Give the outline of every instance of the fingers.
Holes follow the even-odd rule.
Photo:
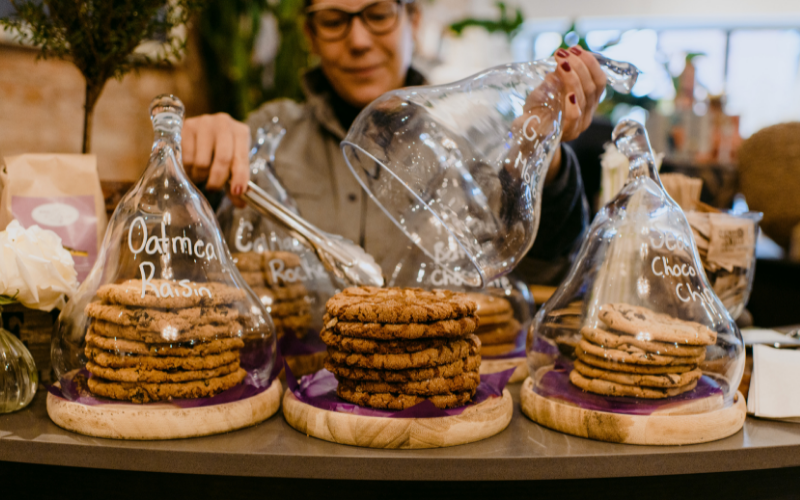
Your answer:
[[[590,124],[599,99],[602,92],[602,88],[598,88],[588,67],[583,57],[593,57],[589,54],[587,55],[583,50],[578,47],[573,47],[568,50],[571,54],[568,60],[570,62],[572,70],[578,75],[585,99],[585,104],[582,110],[582,120],[579,127],[582,133]]]
[[[557,76],[560,78],[564,85],[564,100],[563,104],[564,114],[562,121],[562,141],[567,142],[574,139],[583,131],[584,115],[584,111],[587,107],[587,103],[580,77],[571,64],[570,59],[576,60],[577,56],[571,55],[563,49],[559,49],[556,53],[556,61],[558,65],[556,71]]]
[[[231,178],[232,190],[237,196],[243,193],[249,179],[249,162],[248,158],[250,138],[249,127],[224,113],[218,113],[214,115],[205,115],[187,119],[184,125],[183,138],[183,160],[190,178],[197,184],[205,182],[207,190],[222,189],[226,182]]]
[[[215,132],[213,118],[211,115],[204,115],[198,118],[194,151],[194,159],[190,176],[195,183],[201,183],[208,178],[215,143],[214,138]]]
[[[185,122],[182,133],[182,157],[184,165],[188,172],[191,172],[194,163],[196,143],[196,136],[198,117],[188,118]]]
[[[234,130],[234,154],[231,172],[230,190],[233,197],[237,197],[246,191],[250,175],[249,157],[250,141],[250,131],[247,125],[240,123],[236,123]],[[233,199],[234,203],[238,200]]]
[[[221,189],[224,185],[230,175],[234,152],[234,138],[233,131],[228,128],[220,128],[215,136],[214,145],[213,159],[206,184],[206,189],[212,190]]]
[[[578,55],[589,71],[593,81],[597,89],[597,101],[598,105],[607,84],[607,77],[596,58],[592,54],[577,47],[572,48],[578,50]]]

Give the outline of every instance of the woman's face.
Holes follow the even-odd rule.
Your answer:
[[[320,57],[322,70],[331,83],[335,91],[347,102],[360,108],[365,106],[384,93],[399,88],[403,85],[412,56],[414,35],[419,23],[419,14],[417,10],[401,6],[398,14],[399,18],[394,28],[386,34],[377,35],[370,32],[360,17],[354,17],[347,36],[337,41],[327,41],[316,35],[313,28],[306,28],[314,53]],[[327,7],[341,9],[348,12],[358,11],[376,0],[317,0],[311,3],[314,8]]]

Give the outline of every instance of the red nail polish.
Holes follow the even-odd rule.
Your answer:
[[[576,98],[575,94],[570,94],[568,97],[570,102],[573,104],[576,104]]]
[[[240,186],[235,186],[232,191],[232,193],[234,196],[238,196],[242,194],[242,187]]]
[[[571,52],[577,56],[579,56],[582,52],[583,51],[579,48],[577,47],[573,47],[569,49],[570,51]]]
[[[567,72],[571,71],[571,67],[567,61],[564,61],[561,65],[562,69]]]
[[[569,56],[569,55],[566,51],[562,49],[558,49],[558,50],[556,53],[557,56],[563,58],[565,58]]]

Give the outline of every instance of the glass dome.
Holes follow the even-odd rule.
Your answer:
[[[418,247],[412,245],[407,247],[401,257],[391,269],[388,286],[412,287],[427,289],[444,289],[465,292],[477,303],[478,327],[475,333],[481,341],[481,360],[516,358],[525,358],[525,338],[533,316],[534,304],[532,296],[527,286],[512,275],[503,276],[493,281],[484,289],[467,286],[471,281],[462,275],[451,272],[445,262],[449,259],[459,258],[457,254],[445,252],[436,253],[437,261],[428,258]],[[459,247],[453,241],[452,248],[457,251]]]
[[[562,84],[555,74],[555,60],[547,60],[498,66],[458,82],[437,86],[410,87],[386,93],[361,111],[341,145],[348,165],[364,188],[389,217],[429,258],[434,259],[437,251],[455,244],[460,248],[457,258],[446,262],[450,271],[463,276],[471,287],[482,286],[511,271],[530,248],[537,233],[544,176],[561,136]],[[609,82],[621,91],[628,92],[638,76],[635,68],[596,56],[609,76]]]
[[[273,322],[260,300],[247,285],[231,257],[211,207],[186,176],[181,159],[180,138],[184,109],[178,98],[166,95],[155,98],[150,108],[155,137],[148,166],[135,186],[124,196],[110,220],[99,256],[90,274],[60,314],[52,344],[52,363],[62,386],[76,387],[82,395],[143,403],[166,400],[210,397],[244,383],[266,387],[274,361],[276,343]]]
[[[326,301],[332,296],[340,285],[326,270],[314,251],[293,235],[283,224],[271,217],[262,215],[249,206],[237,208],[226,197],[217,213],[224,237],[240,272],[269,312],[275,325],[281,353],[288,358],[295,375],[302,375],[321,369],[321,357],[317,363],[300,363],[295,357],[325,351],[325,346],[318,337],[322,327]],[[278,180],[273,168],[275,152],[286,130],[275,117],[266,128],[256,130],[256,140],[250,156],[251,180],[292,212],[299,215],[297,205]]]
[[[684,211],[666,194],[658,177],[644,127],[634,121],[623,121],[614,130],[614,140],[619,150],[631,160],[628,180],[618,195],[599,212],[589,229],[576,260],[563,284],[537,313],[529,331],[527,343],[529,368],[535,393],[587,409],[619,413],[648,415],[659,410],[686,404],[686,413],[704,412],[731,405],[744,369],[744,347],[739,329],[707,281]]]

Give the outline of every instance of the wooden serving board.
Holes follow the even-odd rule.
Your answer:
[[[287,422],[301,433],[331,442],[356,446],[386,449],[419,449],[447,447],[479,441],[499,433],[507,427],[513,414],[513,403],[509,390],[504,390],[502,397],[491,398],[467,409],[461,415],[436,418],[387,418],[355,415],[319,409],[298,400],[291,391],[286,390],[283,401],[283,411]]]
[[[735,395],[733,405],[720,409],[717,398],[706,398],[713,401],[703,404],[691,403],[692,410],[711,407],[716,409],[699,413],[686,414],[687,408],[678,408],[668,413],[645,415],[618,414],[585,409],[536,394],[533,390],[533,379],[527,378],[521,387],[520,396],[522,412],[535,422],[546,427],[565,433],[596,440],[619,443],[643,445],[680,445],[702,443],[721,439],[736,433],[743,427],[746,416],[746,402],[740,391]]]
[[[185,409],[166,403],[137,404],[125,403],[98,405],[87,405],[73,402],[47,393],[47,411],[53,422],[60,427],[82,434],[96,437],[135,440],[177,439],[202,436],[227,432],[257,424],[276,413],[280,405],[282,389],[280,381],[276,379],[268,389],[250,398],[223,404]]]
[[[527,378],[529,373],[526,357],[519,358],[497,359],[482,359],[480,369],[480,374],[488,374],[501,372],[512,368],[516,369],[507,383],[517,383],[521,382]]]

